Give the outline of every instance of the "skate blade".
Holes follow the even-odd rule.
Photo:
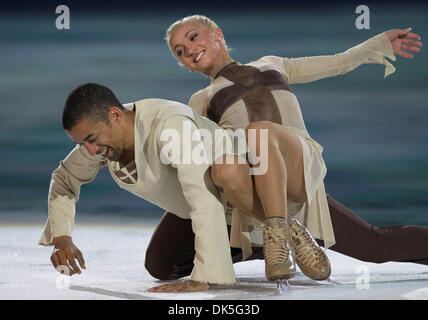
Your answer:
[[[290,290],[290,286],[287,279],[278,279],[277,282],[277,294],[281,295],[289,291]]]

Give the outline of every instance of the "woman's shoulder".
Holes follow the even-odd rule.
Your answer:
[[[200,114],[205,116],[206,112],[206,108],[208,103],[208,87],[206,87],[194,93],[190,98],[188,104],[191,108],[195,110]]]
[[[285,58],[283,58],[278,56],[270,55],[266,55],[268,56],[264,56],[256,60],[254,60],[248,63],[248,65],[263,64],[269,64],[278,65],[282,64]]]
[[[279,72],[288,78],[288,75],[285,67],[290,59],[272,55],[268,55],[262,57],[247,64],[247,65],[255,67],[262,71],[271,70],[275,70]]]
[[[192,94],[192,95],[189,100],[189,104],[193,101],[205,100],[208,95],[208,91],[210,86],[208,86],[204,88],[199,90]]]

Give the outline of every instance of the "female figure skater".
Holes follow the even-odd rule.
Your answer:
[[[391,30],[380,34],[342,53],[330,56],[307,57],[294,59],[267,56],[243,66],[230,57],[222,31],[215,22],[206,17],[195,15],[178,20],[168,28],[166,39],[170,49],[176,59],[191,72],[201,72],[211,79],[210,85],[194,94],[188,103],[192,108],[225,128],[240,129],[256,127],[259,121],[275,122],[274,130],[283,130],[299,144],[303,168],[303,181],[298,187],[304,188],[304,201],[293,201],[289,193],[287,198],[288,215],[297,219],[290,219],[289,229],[292,236],[291,243],[296,255],[296,262],[305,274],[316,280],[326,279],[330,273],[328,259],[311,236],[325,247],[360,260],[373,262],[404,261],[428,264],[428,228],[417,226],[373,227],[325,193],[323,182],[326,170],[322,155],[322,147],[310,137],[306,129],[297,99],[289,85],[296,83],[303,83],[346,73],[365,63],[379,63],[385,65],[385,77],[394,72],[395,68],[384,58],[395,60],[394,53],[407,58],[413,58],[412,54],[406,51],[417,52],[422,44],[418,35],[406,30]],[[191,228],[186,220],[178,221],[174,214],[166,213],[154,234],[146,254],[146,268],[156,277],[162,279],[176,279],[190,274],[194,254]],[[232,215],[231,238],[233,262],[264,258],[260,247],[254,247],[256,234],[253,230],[257,222],[241,214],[246,212],[234,210]],[[186,247],[186,254],[178,256],[173,254],[165,255],[165,245],[162,234],[169,232],[172,222],[174,226],[183,225],[179,232],[181,240],[176,242],[177,246]],[[235,172],[227,172],[228,177],[236,175],[235,183],[229,188],[238,188],[243,177]],[[228,190],[218,177],[216,184],[223,188],[226,198],[232,205],[240,200],[227,198]],[[167,290],[167,286],[160,286],[158,291]]]

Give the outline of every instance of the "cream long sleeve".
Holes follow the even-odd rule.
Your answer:
[[[279,66],[290,84],[305,83],[314,81],[325,78],[344,74],[353,70],[363,64],[381,64],[385,65],[385,69],[384,78],[395,72],[395,68],[385,57],[394,61],[396,60],[391,43],[388,37],[385,33],[381,33],[343,52],[332,55],[315,56],[295,58],[283,58],[272,56],[267,56],[260,59],[270,61]]]
[[[75,204],[79,198],[81,185],[92,181],[96,176],[99,170],[100,156],[91,156],[85,147],[77,145],[69,154],[65,159],[60,162],[60,165],[52,174],[49,190],[48,201],[48,209],[49,215],[41,238],[39,242],[40,245],[52,245],[53,238],[60,236],[71,236],[74,228],[75,208]]]

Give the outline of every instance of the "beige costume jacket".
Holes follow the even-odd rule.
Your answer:
[[[226,143],[215,143],[204,138],[202,143],[199,135],[202,129],[219,139],[229,139],[227,135],[223,136],[214,134],[216,130],[224,131],[215,123],[199,115],[187,106],[177,102],[158,99],[145,99],[135,103],[135,164],[138,176],[136,183],[126,183],[119,179],[114,172],[118,162],[108,161],[110,173],[120,187],[182,218],[192,219],[192,227],[195,234],[195,251],[194,268],[191,275],[192,280],[211,283],[230,284],[236,282],[232,263],[226,222],[221,197],[212,182],[208,168],[214,159],[222,155],[225,149]],[[75,205],[79,198],[81,184],[92,182],[98,172],[101,156],[90,156],[84,146],[78,146],[61,162],[59,167],[53,172],[49,192],[49,215],[39,245],[52,245],[52,239],[62,235],[71,236],[74,227]]]

